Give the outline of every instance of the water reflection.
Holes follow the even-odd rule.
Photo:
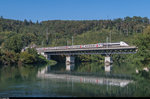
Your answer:
[[[105,72],[107,73],[111,73],[112,71],[112,65],[105,65]]]
[[[43,74],[48,73],[46,72],[50,72],[51,68],[51,66],[49,65],[45,66],[47,67],[41,68],[38,70],[38,73]]]
[[[35,66],[35,67],[28,65],[24,65],[26,66],[4,66],[4,67],[0,69],[0,82],[5,82],[11,80],[9,79],[18,80],[31,80],[32,79],[33,81],[37,73],[38,67]]]
[[[105,74],[103,63],[101,66],[97,63],[92,63],[84,64],[86,63],[74,66],[74,70],[70,72],[71,71],[66,71],[66,69],[65,64],[57,64],[56,66],[44,65],[43,65],[39,67],[35,65],[17,66],[6,66],[0,69],[0,97],[75,97],[95,97],[99,96],[102,97],[106,96],[107,97],[112,96],[116,97],[117,96],[121,97],[130,96],[150,96],[150,89],[149,81],[143,81],[143,79],[142,78],[140,83],[128,83],[132,80],[130,80],[119,78],[96,76],[92,73],[96,71],[98,75],[102,72],[104,72]],[[128,69],[133,68],[130,65],[127,69],[124,67],[129,65],[123,65],[119,67],[115,65],[113,68],[113,72],[118,73],[126,71],[130,71]],[[88,71],[87,74],[80,74],[81,72],[79,71]],[[60,72],[55,72],[53,71],[57,70]],[[68,72],[69,74],[65,73]]]
[[[57,71],[56,73],[56,71],[54,72],[47,68],[50,68],[50,66],[46,66],[45,68],[39,70],[37,76],[38,78],[51,79],[59,79],[69,81],[76,82],[85,83],[100,84],[110,85],[119,86],[123,87],[132,82],[133,82],[132,80],[120,79],[113,78],[97,77],[92,76],[94,77],[92,77],[88,75],[89,76],[85,75],[78,76],[75,74],[79,74],[78,72],[74,72],[70,74],[66,74],[66,72],[61,72]],[[69,64],[71,65],[66,64],[66,70],[72,71],[73,70],[75,65],[73,64]]]
[[[75,64],[66,64],[66,70],[69,71],[73,71],[75,67]]]

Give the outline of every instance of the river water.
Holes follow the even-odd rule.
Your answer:
[[[149,93],[145,94],[145,91],[150,89],[148,88],[150,87],[140,87],[145,85],[146,84],[140,85],[133,80],[132,76],[133,70],[133,66],[128,66],[127,64],[117,65],[119,64],[114,64],[108,69],[103,66],[103,64],[95,63],[87,63],[77,64],[69,66],[65,64],[61,63],[53,66],[47,65],[43,65],[39,66],[35,65],[15,66],[1,66],[0,71],[0,97],[105,97],[128,97],[145,96],[149,96]],[[140,89],[141,88],[141,90],[137,90]]]

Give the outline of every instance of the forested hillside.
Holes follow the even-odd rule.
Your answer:
[[[149,19],[145,17],[144,18],[135,16],[133,17],[126,17],[122,19],[120,18],[112,20],[85,20],[77,21],[57,20],[53,20],[38,22],[38,21],[35,23],[30,20],[31,21],[23,20],[25,21],[20,21],[16,20],[6,19],[2,17],[0,19],[0,42],[1,46],[3,46],[5,41],[6,42],[11,40],[8,40],[12,38],[12,36],[21,35],[18,39],[22,37],[23,41],[27,43],[23,43],[22,47],[28,46],[31,42],[34,43],[39,46],[53,46],[66,45],[68,39],[68,45],[71,45],[71,41],[72,35],[74,38],[74,44],[85,44],[89,43],[106,42],[106,37],[110,37],[111,35],[111,42],[123,40],[129,43],[127,39],[130,39],[134,34],[138,34],[143,32],[144,28],[146,28],[150,23],[149,24]]]

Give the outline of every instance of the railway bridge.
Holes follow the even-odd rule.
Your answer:
[[[93,54],[100,55],[98,54],[105,55],[105,66],[108,65],[110,65],[112,62],[111,54],[132,54],[136,53],[137,49],[137,47],[133,46],[108,46],[106,47],[89,48],[78,48],[66,49],[68,48],[64,49],[53,49],[52,46],[50,50],[48,47],[42,48],[36,48],[36,50],[37,50],[39,54],[41,54],[46,57],[46,58],[50,60],[52,55],[65,55],[66,57],[66,64],[73,64],[75,61],[75,55],[88,55]]]

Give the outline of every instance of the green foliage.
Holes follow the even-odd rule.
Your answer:
[[[13,36],[5,41],[4,46],[5,49],[16,52],[16,53],[20,52],[23,46],[23,42],[20,35],[16,35],[14,36]]]
[[[13,65],[11,64],[16,64],[18,60],[19,55],[16,53],[11,51],[5,50],[7,51],[2,52],[4,51],[1,51],[0,59],[2,64],[7,65],[11,65],[9,64]]]
[[[150,65],[149,66],[150,62],[150,34],[148,33],[145,33],[141,34],[137,36],[135,41],[134,44],[138,47],[138,51],[136,55],[136,62],[139,63],[137,64],[141,66],[142,64],[142,67],[146,67],[144,66],[149,67]]]
[[[25,51],[20,53],[16,53],[13,51],[7,51],[9,50],[1,51],[0,49],[0,64],[9,65],[11,65],[19,63],[27,64],[42,63],[49,63],[44,56],[38,55],[37,51],[33,48],[32,49],[30,48]]]
[[[17,53],[20,53],[22,48],[29,45],[30,43],[35,41],[36,37],[35,38],[34,34],[26,33],[28,34],[17,34],[10,36],[12,35],[8,35],[8,37],[5,41],[3,47],[8,50],[13,51]]]
[[[46,61],[46,58],[44,56],[40,55],[38,55],[37,62],[40,63],[47,63],[45,62],[49,63],[47,59]]]
[[[112,40],[115,41],[121,40],[120,38],[120,34],[122,39],[132,35],[133,34],[142,33],[145,27],[146,28],[149,24],[149,19],[146,17],[139,17],[135,16],[133,17],[126,17],[123,19],[120,18],[112,20],[94,20],[74,21],[70,21],[54,20],[44,21],[39,23],[38,21],[35,23],[34,24],[31,20],[29,21],[25,19],[24,21],[12,20],[7,19],[3,18],[0,19],[0,34],[3,33],[3,36],[0,36],[1,39],[0,44],[2,44],[5,40],[5,36],[6,38],[8,34],[6,33],[11,33],[13,32],[17,34],[21,34],[25,35],[22,38],[23,42],[25,43],[24,46],[26,46],[30,43],[30,39],[31,40],[36,44],[40,46],[55,46],[66,45],[66,40],[71,41],[71,37],[74,36],[75,39],[78,39],[73,41],[76,42],[73,44],[82,44],[93,43],[102,42],[106,41],[106,36],[109,36],[110,31],[112,31]]]
[[[150,78],[150,73],[145,71],[145,70],[142,69],[146,67],[149,69],[150,69],[150,26],[148,26],[144,31],[144,33],[142,34],[138,34],[140,35],[135,36],[135,39],[133,43],[135,45],[138,47],[138,50],[136,54],[131,57],[132,58],[132,62],[137,65],[136,66],[136,67],[139,71],[139,75],[142,77],[144,77],[148,79]]]
[[[49,65],[52,66],[58,63],[54,60],[47,60]]]
[[[20,58],[19,59],[22,63],[27,64],[40,63],[44,63],[42,62],[46,63],[47,62],[44,56],[39,55],[35,49],[33,48],[29,48],[25,51],[20,53]]]
[[[20,55],[20,60],[21,62],[30,64],[35,62],[36,60],[35,56],[32,55],[27,52],[22,52]]]
[[[2,64],[2,56],[3,54],[0,48],[0,64]]]
[[[79,62],[79,61],[84,62],[103,62],[104,58],[102,55],[78,55],[80,56],[76,56],[76,61]]]
[[[38,54],[36,50],[37,49],[32,48],[28,48],[27,51],[28,53],[34,56],[35,56],[36,60],[37,59],[39,55]]]

